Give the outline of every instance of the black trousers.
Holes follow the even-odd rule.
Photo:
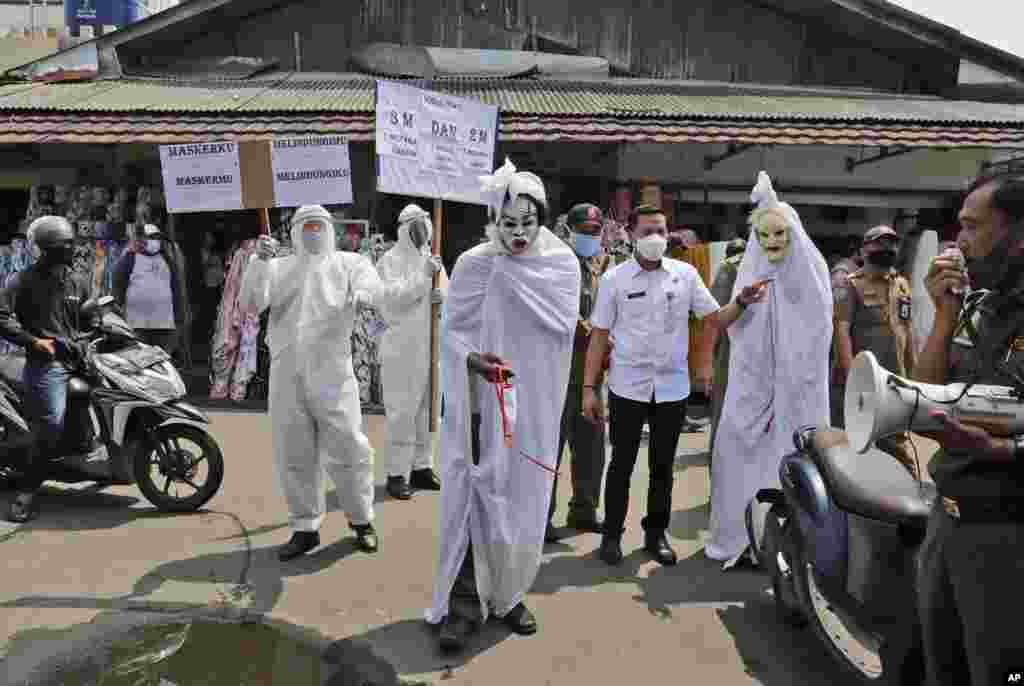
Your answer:
[[[596,520],[606,459],[605,454],[605,427],[603,422],[593,423],[582,414],[582,388],[569,386],[561,421],[556,470],[560,470],[565,447],[568,442],[571,452],[571,479],[573,494],[569,504],[570,516],[582,522]],[[548,520],[550,524],[557,506],[558,477],[556,473],[552,487],[552,494]],[[599,393],[601,389],[595,389],[595,393]]]
[[[1019,590],[1024,576],[1024,522],[956,520],[944,511],[940,502],[933,511],[919,559],[918,590],[924,652],[929,686],[993,686],[1010,683],[1006,677],[1010,670],[1024,670],[1024,636],[1021,631],[1021,622],[1024,617],[1024,597]]]
[[[642,527],[649,532],[661,532],[668,528],[671,514],[675,454],[686,415],[687,400],[657,403],[653,394],[650,402],[639,402],[620,397],[609,391],[609,418],[612,455],[605,481],[605,533],[611,536],[621,536],[628,508],[630,483],[639,450],[644,422],[650,425],[650,437],[648,446],[649,476],[647,515],[642,521]]]

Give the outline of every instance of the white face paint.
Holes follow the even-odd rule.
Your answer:
[[[769,262],[778,263],[785,259],[788,250],[790,241],[789,234],[789,228],[782,216],[773,212],[767,216],[766,220],[756,229],[756,236]]]
[[[529,199],[519,195],[514,201],[505,204],[498,222],[499,234],[504,245],[513,254],[522,254],[531,246],[539,234],[540,226],[537,209]]]

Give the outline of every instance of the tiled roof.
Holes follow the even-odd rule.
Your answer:
[[[492,79],[410,82],[496,105],[501,111],[501,134],[504,140],[569,141],[734,142],[789,144],[902,145],[933,147],[1024,147],[1024,106],[851,92],[719,85],[713,88],[680,82],[612,80],[583,82]],[[0,142],[168,142],[214,137],[244,138],[326,131],[348,133],[355,140],[373,139],[374,80],[366,75],[312,74],[281,74],[244,81],[200,82],[144,79],[58,84],[17,84],[0,88]]]

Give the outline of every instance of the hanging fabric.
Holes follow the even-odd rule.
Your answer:
[[[705,344],[706,327],[703,321],[691,316],[689,322],[689,371],[691,380],[697,378],[699,370],[709,368],[710,363]],[[710,278],[710,246],[706,243],[693,244],[687,249],[680,252],[680,259],[693,266],[697,271],[705,285],[709,290],[712,282]]]
[[[222,298],[218,311],[217,323],[211,345],[210,365],[211,380],[210,399],[226,399],[231,391],[231,384],[243,338],[243,317],[237,302],[241,281],[250,258],[255,252],[256,241],[251,239],[243,242],[234,253],[224,286]]]

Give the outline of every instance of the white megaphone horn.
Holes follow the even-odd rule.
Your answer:
[[[973,385],[965,391],[966,383],[935,385],[907,380],[881,367],[872,353],[865,351],[855,357],[847,381],[844,402],[846,432],[850,445],[859,453],[866,453],[878,439],[908,431],[925,432],[940,430],[943,426],[929,413],[940,410],[964,423],[984,429],[995,436],[1006,437],[1024,433],[1024,400],[1010,387]]]

